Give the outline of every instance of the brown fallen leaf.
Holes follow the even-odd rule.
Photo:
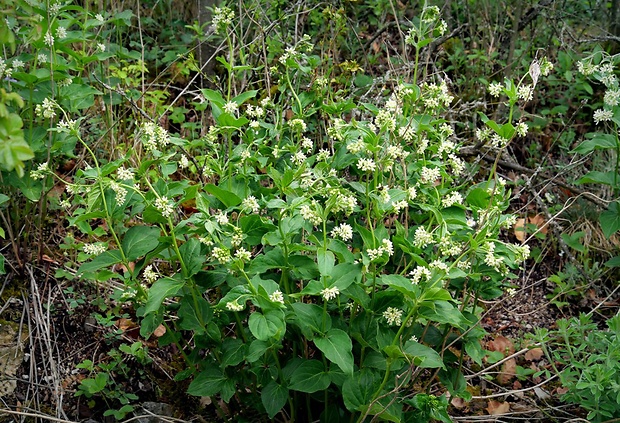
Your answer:
[[[528,219],[528,223],[533,224],[539,229],[541,233],[546,234],[547,234],[548,230],[547,222],[544,216],[540,214],[536,214],[538,215],[529,216]]]
[[[451,401],[451,405],[458,409],[462,409],[466,407],[467,405],[466,401],[462,398],[458,397],[454,397]]]
[[[502,365],[500,373],[496,378],[498,382],[502,385],[506,385],[516,374],[516,360],[513,358],[508,360]]]
[[[525,222],[526,222],[524,218],[518,218],[513,228],[514,234],[517,240],[521,242],[525,241],[526,235],[526,227]]]
[[[507,355],[514,354],[515,350],[514,346],[511,340],[501,335],[497,335],[493,340],[487,342],[486,349],[490,351],[497,351]]]
[[[525,360],[530,361],[537,361],[541,359],[544,355],[542,348],[532,348],[525,353]]]
[[[166,332],[166,329],[164,325],[160,324],[155,330],[153,333],[154,336],[158,338],[163,336]]]
[[[120,318],[120,319],[116,321],[116,325],[121,331],[126,332],[126,331],[137,327],[137,324],[132,321],[132,320],[125,318]]]
[[[499,415],[508,413],[510,410],[510,404],[506,402],[502,403],[501,403],[497,401],[490,400],[486,409],[490,415]]]

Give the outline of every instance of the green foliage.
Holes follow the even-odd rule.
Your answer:
[[[600,330],[589,315],[583,314],[578,317],[559,320],[557,324],[558,329],[553,331],[538,329],[534,336],[535,340],[541,343],[549,361],[566,391],[561,400],[578,405],[588,411],[588,421],[601,422],[620,417],[620,363],[618,355],[620,348],[620,314],[607,320],[605,330]]]

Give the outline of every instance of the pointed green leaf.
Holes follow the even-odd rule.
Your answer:
[[[412,357],[415,365],[424,368],[446,368],[441,357],[435,350],[417,342],[411,341],[406,341],[403,351],[408,355]]]
[[[160,229],[156,227],[140,226],[132,226],[127,232],[123,238],[122,243],[122,248],[128,260],[133,261],[145,255],[157,247],[159,242],[158,239],[161,233]]]
[[[273,337],[280,340],[286,331],[286,326],[284,320],[284,313],[279,310],[271,310],[263,314],[257,311],[251,314],[248,323],[251,332],[258,340],[266,341]]]
[[[149,289],[148,296],[144,311],[144,315],[157,311],[165,299],[174,295],[183,287],[185,283],[183,280],[178,280],[170,277],[166,277],[157,280]]]
[[[223,189],[216,186],[212,184],[208,184],[204,187],[207,192],[213,195],[227,207],[233,207],[238,205],[243,201],[237,195],[232,192]]]
[[[220,392],[224,386],[227,380],[227,378],[219,368],[214,366],[210,366],[201,372],[190,384],[187,391],[189,395],[209,397],[214,395]]]
[[[92,261],[82,264],[78,270],[78,274],[89,273],[94,272],[98,270],[103,268],[108,267],[121,262],[122,260],[121,254],[119,250],[109,250],[94,258]]]
[[[314,340],[315,345],[322,351],[327,359],[336,364],[337,364],[344,373],[350,375],[353,373],[353,365],[354,363],[352,351],[352,341],[347,333],[339,329],[331,329],[326,333],[324,337],[316,337]]]
[[[283,408],[287,401],[289,396],[289,390],[285,387],[278,384],[273,380],[264,387],[261,393],[261,400],[270,420]]]
[[[600,219],[601,228],[606,238],[608,238],[620,229],[620,203],[616,201],[609,204],[608,210],[602,212],[599,219]]]
[[[331,381],[329,374],[325,370],[323,364],[317,360],[305,360],[295,369],[291,376],[290,380],[289,389],[307,393],[312,393],[325,390],[329,385]]]

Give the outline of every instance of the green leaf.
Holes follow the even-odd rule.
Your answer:
[[[95,394],[104,390],[107,384],[109,377],[107,373],[102,372],[97,374],[94,378],[88,378],[81,381],[80,386],[80,390],[86,391],[90,395],[86,395],[89,397]]]
[[[620,267],[620,256],[616,256],[606,261],[604,265],[607,267]]]
[[[601,213],[600,218],[599,218],[602,230],[606,238],[608,238],[620,229],[620,203],[616,201],[611,203],[610,203],[607,210]]]
[[[329,374],[325,370],[323,365],[324,364],[317,360],[304,360],[294,371],[290,378],[289,389],[307,393],[312,393],[325,390],[329,385],[331,381]]]
[[[482,209],[486,209],[489,203],[491,197],[486,189],[479,188],[475,188],[468,194],[466,199],[467,203],[478,208]]]
[[[257,256],[250,264],[248,272],[251,273],[257,273],[259,274],[271,269],[278,268],[283,268],[285,265],[285,261],[283,253],[281,248],[277,247],[264,254]]]
[[[250,363],[256,362],[258,360],[269,350],[270,344],[264,341],[259,340],[255,340],[250,344],[246,360]]]
[[[289,396],[289,389],[272,380],[264,387],[261,393],[261,400],[270,420],[283,408],[287,401]]]
[[[570,247],[574,249],[579,252],[584,253],[585,251],[585,247],[580,240],[585,236],[585,232],[580,231],[570,235],[568,234],[561,234],[563,241]]]
[[[319,305],[297,302],[291,305],[295,313],[296,318],[295,323],[301,328],[311,332],[322,332],[323,323],[323,310]],[[325,330],[329,330],[331,327],[331,318],[327,318],[325,324]],[[307,336],[311,334],[306,334]]]
[[[352,351],[352,342],[348,334],[342,330],[338,329],[331,329],[322,337],[316,337],[314,340],[315,345],[322,351],[327,359],[338,365],[345,374],[352,375],[353,373],[353,365],[354,363]]]
[[[284,320],[284,313],[280,310],[271,310],[263,314],[257,311],[251,314],[248,323],[251,332],[258,340],[266,341],[274,337],[277,339],[281,339],[287,329]]]
[[[392,287],[402,293],[407,294],[415,294],[415,288],[410,279],[400,275],[392,274],[394,275],[382,275],[380,279],[381,283]]]
[[[240,106],[241,105],[246,101],[251,98],[255,97],[258,92],[257,90],[252,90],[243,93],[233,98],[232,100]]]
[[[199,241],[195,238],[191,238],[179,248],[180,255],[184,262],[187,269],[187,277],[193,276],[201,270],[203,265],[206,260],[206,256],[203,254],[201,254],[201,245]]]
[[[246,346],[244,342],[240,339],[236,338],[226,338],[223,343],[221,348],[222,360],[222,367],[233,366],[237,365],[243,361],[245,356],[245,350]]]
[[[5,263],[5,258],[1,253],[0,256],[0,275],[2,275],[6,274]]]
[[[216,186],[212,184],[208,184],[204,187],[205,191],[206,191],[213,195],[227,207],[227,208],[232,207],[239,205],[243,201],[237,195],[232,192],[223,189]]]
[[[327,251],[320,249],[317,253],[317,258],[318,268],[321,276],[330,276],[331,272],[334,267],[335,261],[335,256],[331,251]]]
[[[224,374],[221,369],[215,366],[209,366],[198,375],[190,384],[188,388],[187,393],[191,395],[209,397],[215,395],[221,391],[227,380],[227,378]]]
[[[616,173],[613,171],[604,172],[596,171],[591,171],[579,179],[574,183],[579,184],[583,184],[590,183],[610,185],[610,186],[615,187],[616,185]]]
[[[133,261],[145,255],[157,247],[159,243],[158,239],[161,233],[160,229],[156,227],[140,226],[132,226],[127,232],[123,238],[121,245],[128,261]]]
[[[146,315],[153,312],[158,311],[160,307],[165,299],[176,294],[184,286],[185,282],[182,280],[175,279],[170,277],[166,277],[157,280],[151,287],[148,292],[148,297],[143,314]]]
[[[262,238],[267,232],[275,230],[276,226],[263,220],[259,215],[250,215],[248,216],[244,216],[239,220],[239,225],[244,235],[244,242],[251,246],[260,245]]]
[[[204,333],[206,324],[211,317],[212,313],[209,303],[201,296],[196,296],[196,299],[191,295],[185,295],[180,301],[180,306],[177,313],[179,320],[178,325],[181,330],[190,330],[198,334]]]
[[[416,365],[423,368],[446,368],[441,357],[435,350],[417,342],[411,341],[407,341],[403,349],[404,353],[411,357]]]
[[[103,268],[108,267],[121,262],[122,260],[121,254],[119,250],[109,250],[94,258],[92,261],[82,264],[78,270],[78,274],[91,273]]]
[[[202,93],[207,100],[220,106],[220,107],[224,105],[226,101],[223,98],[219,92],[209,89],[201,89]]]
[[[342,389],[342,396],[346,407],[350,412],[360,411],[364,411],[367,407],[372,399],[374,393],[378,387],[381,379],[378,373],[372,369],[364,368],[361,371],[354,373],[352,377],[348,377],[343,384]]]
[[[615,136],[611,134],[605,134],[596,132],[586,134],[587,140],[583,142],[573,150],[569,152],[572,154],[578,153],[579,154],[587,154],[595,150],[605,150],[610,149],[615,150],[617,147],[617,142]]]

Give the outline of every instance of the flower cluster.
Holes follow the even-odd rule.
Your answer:
[[[53,100],[49,98],[45,98],[42,104],[37,104],[35,107],[35,112],[37,116],[45,118],[50,119],[56,116],[55,110],[58,108],[58,104]]]
[[[169,217],[173,214],[174,210],[173,205],[170,201],[166,196],[163,196],[156,199],[154,205],[157,210],[161,213],[163,217]]]
[[[402,322],[402,319],[403,311],[399,309],[392,307],[388,307],[382,314],[385,319],[390,326],[400,326]]]
[[[347,223],[343,223],[333,228],[331,232],[331,236],[335,238],[340,238],[344,241],[348,241],[352,239],[353,235],[352,227],[348,224]]]
[[[323,289],[320,293],[321,294],[325,301],[328,301],[335,298],[339,295],[340,291],[337,287],[330,287],[332,288],[327,288]]]
[[[152,151],[163,148],[168,145],[170,141],[170,137],[168,131],[152,122],[147,122],[142,124],[141,129],[141,140],[143,144],[147,151]]]
[[[378,248],[374,249],[367,249],[367,254],[371,261],[373,261],[381,257],[387,252],[388,257],[393,255],[394,251],[392,242],[388,239],[383,239],[381,244]]]
[[[100,243],[92,244],[87,243],[83,245],[83,252],[89,255],[98,255],[102,254],[106,251],[106,247],[105,245]]]
[[[235,14],[233,10],[228,7],[215,7],[213,10],[213,15],[212,24],[214,27],[216,33],[220,33],[225,32],[228,27],[232,24]]]

